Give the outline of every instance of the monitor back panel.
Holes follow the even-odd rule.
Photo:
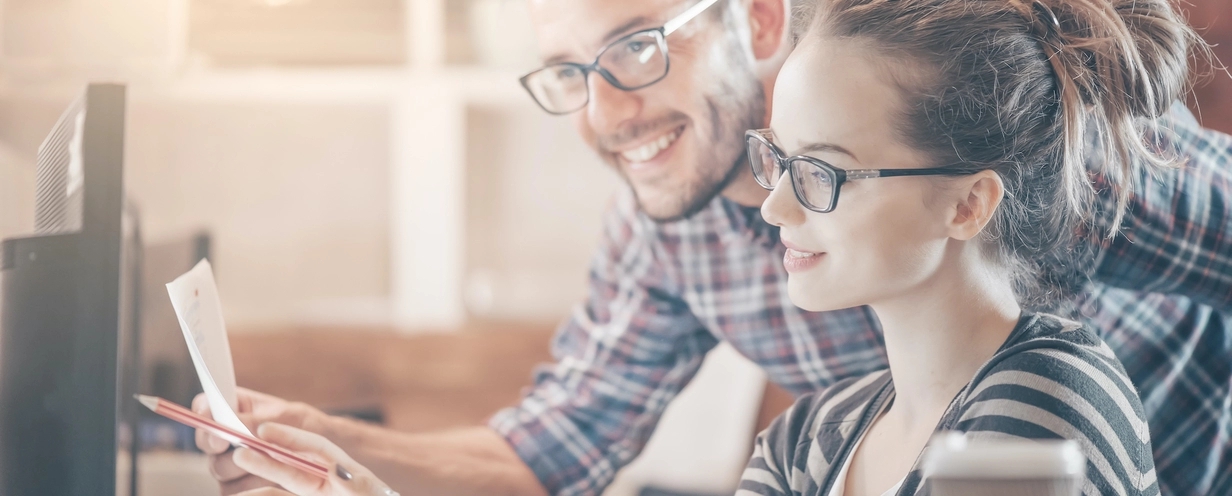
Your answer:
[[[121,440],[118,357],[121,328],[122,246],[124,87],[116,85],[90,85],[83,98],[72,106],[41,148],[36,220],[38,236],[4,241],[0,267],[4,270],[0,330],[0,494],[7,496],[34,495],[108,495],[116,493],[116,459]]]

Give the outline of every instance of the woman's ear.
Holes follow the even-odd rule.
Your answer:
[[[973,239],[981,233],[993,217],[1004,195],[1004,184],[999,175],[991,170],[986,170],[963,178],[959,181],[956,210],[947,227],[951,238],[962,240]]]
[[[788,0],[747,0],[752,50],[756,60],[765,60],[775,57],[787,41],[785,36],[788,23],[787,4]]]

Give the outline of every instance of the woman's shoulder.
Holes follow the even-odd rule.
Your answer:
[[[1138,394],[1123,366],[1110,347],[1089,326],[1049,314],[1024,315],[1020,325],[1003,346],[979,371],[972,383],[971,393],[977,385],[986,388],[994,384],[987,382],[997,376],[1000,381],[1020,379],[1031,385],[1047,389],[1063,387],[1089,393],[1102,392],[1111,399],[1116,398],[1129,401],[1117,401],[1135,405],[1141,410]],[[1050,382],[1053,386],[1045,387]],[[1039,378],[1026,381],[1032,377]]]
[[[848,424],[857,421],[866,408],[885,387],[891,379],[887,368],[864,375],[844,379],[820,391],[802,395],[767,429],[783,436],[782,440],[784,445],[793,445],[816,438],[822,425]]]
[[[1077,441],[1088,459],[1087,489],[1083,494],[1153,494],[1158,492],[1147,423],[1138,393],[1111,349],[1089,329],[1077,323],[1049,315],[1035,315],[1011,336],[1010,341],[984,366],[961,396],[950,426],[973,437],[1007,437],[1041,439],[1071,439]]]
[[[1130,427],[1137,440],[1149,441],[1145,415],[1136,389],[1119,361],[1111,350],[1092,330],[1078,323],[1050,315],[1042,314],[1023,318],[1024,322],[1003,347],[983,365],[967,388],[961,393],[958,402],[969,414],[1005,408],[1021,411],[1047,412],[1059,420],[1114,420],[1118,427]]]
[[[1024,345],[1038,344],[1039,340],[1055,340],[1072,344],[1077,346],[1097,348],[1106,347],[1093,329],[1087,325],[1082,323],[1050,314],[1042,313],[1024,314],[1020,319],[1020,324],[999,353],[1003,353]]]
[[[753,494],[770,495],[815,493],[821,482],[817,477],[826,473],[830,464],[834,463],[844,442],[854,433],[856,424],[890,381],[889,371],[884,369],[866,375],[842,380],[821,391],[801,396],[791,407],[776,418],[755,440],[753,454],[743,474],[738,495]]]

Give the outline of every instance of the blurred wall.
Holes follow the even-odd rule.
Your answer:
[[[466,244],[467,250],[464,290],[467,309],[473,317],[501,320],[529,320],[558,319],[585,294],[588,265],[600,233],[600,217],[619,184],[614,172],[600,162],[578,136],[568,119],[549,117],[536,107],[487,106],[471,108],[468,117]]]
[[[1198,81],[1189,102],[1191,108],[1205,126],[1220,130],[1226,133],[1232,133],[1232,75],[1218,69],[1221,65],[1232,64],[1232,0],[1190,0],[1185,3],[1189,21],[1208,43],[1213,45],[1212,50],[1218,59],[1213,67],[1200,67],[1199,72],[1209,74],[1207,79]]]
[[[152,239],[172,234],[191,226],[208,226],[214,237],[220,282],[224,287],[228,317],[242,324],[275,324],[320,310],[312,306],[346,305],[348,301],[376,300],[388,294],[388,115],[383,107],[368,105],[301,105],[248,103],[150,102],[133,105],[128,153],[129,192],[143,208],[143,222]]]
[[[588,259],[597,237],[599,214],[619,182],[577,138],[567,120],[545,116],[517,87],[517,71],[529,68],[525,47],[528,25],[519,0],[327,0],[276,2],[261,0],[0,0],[0,237],[26,231],[32,222],[33,164],[37,147],[64,107],[88,81],[121,81],[130,84],[126,182],[129,194],[141,208],[147,239],[175,238],[203,227],[214,235],[216,268],[229,324],[235,329],[276,328],[301,324],[386,327],[393,324],[397,277],[427,277],[420,273],[395,270],[399,258],[427,259],[391,240],[409,238],[417,251],[428,245],[459,254],[460,265],[435,274],[436,280],[415,281],[420,292],[458,291],[451,296],[470,318],[554,321],[583,295]],[[461,118],[456,130],[431,115],[405,115],[403,102],[447,100],[444,110]],[[465,177],[460,190],[406,210],[406,196],[451,189],[449,184],[434,185],[442,168]],[[441,232],[415,232],[416,218],[463,219],[458,238],[443,239]],[[439,3],[440,27],[452,29],[434,40],[424,17]],[[449,161],[422,160],[417,151],[432,148],[458,151]],[[423,137],[398,126],[409,118],[436,133]],[[441,43],[439,60],[425,65],[423,51]],[[326,58],[316,52],[323,35],[334,45]],[[517,36],[494,30],[498,19],[511,25]],[[366,46],[389,56],[360,57]],[[485,26],[481,38],[466,33],[472,25]],[[245,44],[261,57],[242,57]],[[447,260],[426,260],[427,266],[452,263]],[[414,190],[404,188],[408,168]],[[407,23],[423,29],[400,33]]]
[[[126,191],[140,208],[146,239],[157,240],[180,236],[202,226],[214,236],[219,279],[229,319],[241,326],[276,325],[322,311],[321,306],[346,306],[350,301],[380,299],[388,293],[387,112],[376,106],[355,106],[210,103],[142,100],[137,92],[129,107],[126,152]],[[0,138],[13,150],[8,175],[18,179],[5,182],[6,202],[17,207],[3,212],[8,235],[20,230],[32,217],[32,167],[41,132],[48,130],[68,100],[13,97],[0,101]]]

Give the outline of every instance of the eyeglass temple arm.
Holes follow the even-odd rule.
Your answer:
[[[703,0],[676,17],[666,22],[663,27],[665,36],[669,35],[691,20],[717,2],[719,0]]]
[[[845,176],[848,180],[857,179],[865,179],[881,177],[883,175],[881,170],[845,170]]]
[[[940,175],[968,175],[979,171],[978,169],[946,167],[939,168],[905,169],[851,170],[847,170],[846,175],[847,179],[864,179],[882,177],[909,176]]]

